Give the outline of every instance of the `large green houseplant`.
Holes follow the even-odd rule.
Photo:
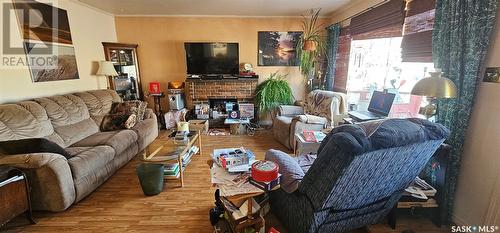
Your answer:
[[[256,103],[258,106],[261,113],[271,113],[277,109],[281,105],[289,105],[293,103],[294,98],[289,83],[285,79],[286,75],[280,74],[278,70],[277,72],[270,74],[269,78],[264,81],[257,86],[256,91]]]
[[[321,56],[325,50],[325,39],[324,32],[325,28],[323,24],[319,22],[320,9],[316,10],[311,10],[311,14],[307,16],[303,16],[302,23],[302,27],[303,33],[300,38],[297,44],[297,55],[300,61],[299,67],[302,75],[309,79],[313,79],[316,67],[320,62]]]

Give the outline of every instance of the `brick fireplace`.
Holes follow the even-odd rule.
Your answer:
[[[253,103],[254,96],[258,81],[258,78],[242,78],[238,79],[210,80],[191,79],[187,79],[186,83],[187,85],[186,100],[188,109],[194,109],[195,104],[209,104],[209,99],[236,99],[238,103]]]

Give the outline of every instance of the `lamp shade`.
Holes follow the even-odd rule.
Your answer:
[[[453,81],[447,78],[440,76],[443,74],[439,71],[435,72],[430,72],[431,77],[427,77],[418,81],[413,88],[411,92],[412,95],[416,95],[429,97],[436,98],[455,98],[457,95],[457,90],[456,86]]]
[[[111,76],[118,76],[118,74],[115,69],[113,65],[113,62],[109,61],[100,61],[99,63],[99,67],[97,72],[96,75]]]

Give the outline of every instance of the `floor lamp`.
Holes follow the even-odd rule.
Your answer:
[[[442,76],[443,74],[439,68],[434,72],[429,72],[430,76],[422,79],[417,82],[410,93],[413,95],[426,96],[429,103],[424,107],[421,108],[419,113],[423,115],[428,119],[432,117],[436,114],[437,107],[436,102],[437,99],[448,98],[455,98],[457,95],[457,90],[456,86],[453,81],[447,78]]]
[[[97,73],[95,75],[108,77],[107,84],[107,89],[110,89],[111,85],[112,78],[119,75],[118,74],[114,67],[113,62],[109,61],[100,61],[99,63],[99,67]]]

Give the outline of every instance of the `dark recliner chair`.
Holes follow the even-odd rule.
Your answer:
[[[282,152],[275,150],[267,151],[266,159],[279,163],[282,176],[281,188],[271,193],[270,203],[272,211],[290,232],[344,232],[377,223],[386,216],[397,203],[403,192],[419,174],[433,154],[448,136],[449,132],[444,126],[420,119],[391,119],[383,121],[372,122],[356,125],[344,125],[333,129],[321,145],[316,156],[305,156],[294,158]]]

